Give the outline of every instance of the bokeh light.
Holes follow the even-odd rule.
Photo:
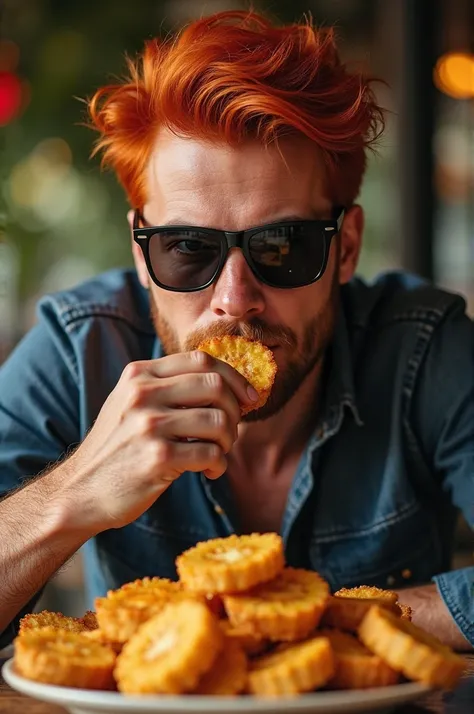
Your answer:
[[[17,75],[11,72],[4,71],[0,71],[0,126],[4,126],[17,117],[20,112],[23,102],[22,82]]]
[[[18,207],[29,209],[46,224],[53,224],[60,220],[77,197],[77,183],[74,179],[72,169],[72,153],[68,144],[63,138],[47,138],[40,142],[28,156],[13,167],[9,180],[9,193],[11,201]]]
[[[468,99],[474,97],[474,54],[457,52],[445,54],[437,61],[434,73],[434,80],[437,87],[447,95],[457,99]]]

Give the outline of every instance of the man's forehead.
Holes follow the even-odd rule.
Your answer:
[[[149,164],[148,187],[150,210],[154,215],[149,217],[164,223],[191,223],[202,225],[206,217],[214,226],[219,215],[221,225],[248,225],[285,219],[290,216],[308,218],[316,217],[330,210],[330,204],[325,197],[323,172],[317,152],[311,157],[312,145],[292,137],[283,139],[279,146],[264,147],[255,140],[233,148],[227,144],[179,137],[164,131],[158,138]]]
[[[297,174],[311,174],[316,177],[324,175],[324,163],[317,146],[304,137],[296,136],[283,137],[276,143],[266,146],[256,139],[251,139],[237,146],[231,146],[225,142],[178,136],[168,130],[161,130],[158,135],[150,159],[149,166],[150,178],[160,179],[163,173],[184,174],[188,179],[204,173],[210,177],[214,174],[228,173],[230,177],[245,178],[250,181],[257,181],[262,174],[272,176],[276,173],[282,178],[286,175],[289,180]]]

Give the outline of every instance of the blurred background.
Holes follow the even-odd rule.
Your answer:
[[[248,9],[250,3],[233,0],[135,0],[129,3],[109,0],[0,0],[0,363],[35,320],[35,304],[43,293],[68,287],[103,270],[131,264],[130,241],[126,219],[127,203],[112,174],[100,174],[97,160],[88,160],[95,134],[82,126],[85,110],[79,99],[124,73],[124,52],[132,55],[141,50],[144,39],[172,31],[195,17],[226,9]],[[470,314],[474,314],[474,6],[472,0],[255,0],[253,6],[283,21],[296,21],[309,10],[318,23],[336,25],[343,59],[387,81],[375,87],[381,103],[387,110],[387,129],[376,155],[371,156],[360,200],[365,209],[367,225],[359,273],[369,278],[386,269],[407,268],[465,296]],[[83,612],[81,559],[79,555],[50,584],[40,605],[72,614]],[[472,561],[472,536],[461,524],[455,565]]]

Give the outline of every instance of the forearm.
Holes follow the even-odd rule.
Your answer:
[[[61,486],[67,465],[63,464],[44,476],[34,480],[25,487],[4,499],[0,504],[0,633],[4,630],[19,612],[61,566],[69,558],[74,554],[87,538],[85,533],[71,529],[65,501],[61,496]]]
[[[458,651],[472,652],[474,649],[459,629],[439,594],[435,584],[427,585],[399,590],[399,598],[402,603],[410,606],[413,611],[412,621],[416,624],[437,637],[445,644]]]

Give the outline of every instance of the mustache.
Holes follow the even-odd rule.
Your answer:
[[[226,336],[238,336],[246,338],[253,341],[258,341],[268,345],[279,345],[294,349],[296,349],[298,344],[296,335],[291,328],[281,325],[269,325],[257,318],[249,322],[225,322],[217,321],[205,327],[194,330],[185,340],[184,351],[191,351],[196,349],[204,341],[214,338],[220,338]]]

